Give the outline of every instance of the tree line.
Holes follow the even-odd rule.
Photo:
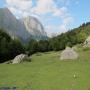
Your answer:
[[[24,53],[24,48],[20,41],[16,39],[16,40],[11,39],[11,38],[6,32],[5,33],[3,29],[0,29],[0,63],[5,62],[5,61],[13,59],[15,56],[21,53]]]

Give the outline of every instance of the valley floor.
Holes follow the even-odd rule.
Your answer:
[[[32,58],[32,62],[25,62],[21,64],[14,64],[16,65],[8,64],[0,64],[0,88],[3,87],[17,87],[18,90],[90,90],[90,50],[82,51],[78,51],[80,56],[78,60],[61,61],[59,58],[60,58],[60,52],[56,52],[38,53],[33,55]]]

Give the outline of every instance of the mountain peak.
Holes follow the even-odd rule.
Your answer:
[[[47,36],[46,31],[45,33],[44,28],[41,22],[36,18],[31,16],[28,16],[23,19],[24,24],[26,27],[26,28],[28,31],[29,32],[33,35],[38,37],[43,36]]]
[[[44,27],[43,26],[37,18],[30,16],[26,17],[21,20],[20,19],[16,19],[16,18],[11,12],[8,8],[1,8],[0,11],[0,28],[2,28],[6,30],[6,32],[10,34],[10,36],[15,36],[16,38],[16,36],[20,38],[25,41],[29,40],[31,38],[39,40],[45,39],[47,36],[46,32],[44,31]]]

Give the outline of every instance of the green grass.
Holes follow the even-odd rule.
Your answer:
[[[58,58],[60,58],[60,52],[52,52],[46,53],[36,54],[32,56],[32,62],[26,63],[28,62],[25,62],[21,64],[14,64],[16,65],[9,64],[0,64],[0,87],[6,87],[4,86],[10,87],[14,87],[12,86],[18,87],[18,90],[90,90],[90,50],[85,51],[81,50],[77,51],[79,52],[80,58],[77,60],[62,61]],[[76,78],[74,78],[74,73],[76,76]]]

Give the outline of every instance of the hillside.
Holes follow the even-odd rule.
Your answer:
[[[90,22],[89,22],[82,24],[80,27],[76,28],[73,29],[68,31],[69,32],[63,33],[57,36],[50,39],[50,41],[49,41],[51,46],[53,50],[61,50],[65,48],[66,46],[70,46],[71,47],[77,44],[82,44],[89,35],[90,37]]]
[[[79,59],[75,60],[63,61],[60,60],[60,52],[56,52],[38,53],[33,55],[32,58],[32,62],[25,62],[21,64],[11,65],[13,64],[0,64],[0,87],[15,87],[20,90],[89,90],[90,88],[90,59],[89,61],[90,55],[90,49],[86,50],[88,51],[83,51],[83,49],[78,48],[78,52],[80,56]],[[75,75],[76,77],[73,76]]]

